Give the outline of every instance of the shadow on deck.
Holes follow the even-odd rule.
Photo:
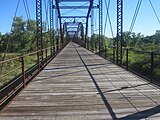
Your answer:
[[[160,89],[148,83],[141,78],[126,70],[102,58],[71,42],[67,46],[57,57],[48,64],[37,77],[33,79],[31,83],[16,97],[4,112],[0,114],[0,119],[4,120],[9,119],[17,120],[26,119],[26,120],[33,119],[60,120],[124,120],[138,120],[142,119],[147,120],[156,120],[160,119]]]

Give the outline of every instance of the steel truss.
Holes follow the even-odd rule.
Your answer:
[[[38,51],[37,57],[38,57],[38,61],[42,61],[43,59],[43,54],[42,50],[43,48],[42,33],[42,0],[36,0],[36,20],[37,32],[36,30],[37,34],[36,32],[37,46],[37,50],[39,50],[37,51],[41,50],[40,54]]]
[[[101,55],[101,51],[103,48],[102,49],[103,44],[102,35],[103,28],[102,25],[103,27],[102,16],[103,18],[102,13],[102,0],[99,0],[99,55]]]
[[[117,35],[116,46],[117,44],[116,48],[117,46],[116,53],[116,63],[121,65],[122,63],[122,52],[123,38],[123,0],[117,0]]]
[[[91,0],[57,0],[60,2],[89,2]]]
[[[64,42],[63,39],[63,33],[62,24],[60,23],[62,23],[60,11],[59,4],[59,0],[55,0],[57,10],[58,14],[59,21],[60,25],[59,23],[60,27],[60,31],[61,41],[62,46]]]
[[[88,9],[88,6],[59,6],[60,9]],[[93,9],[99,8],[99,6],[92,6],[92,10]],[[57,9],[55,5],[54,7],[56,9]]]
[[[61,18],[86,18],[86,16],[61,16]]]
[[[54,14],[53,9],[53,0],[50,0],[50,42],[51,46],[55,46],[54,45],[54,22],[53,18]],[[51,47],[51,53],[54,53],[55,52],[55,48],[53,48]]]
[[[93,19],[93,10],[91,14],[91,10],[95,9],[100,8],[100,30],[101,28],[100,32],[102,35],[102,0],[100,0],[100,5],[94,6],[93,5],[93,1],[95,0],[54,0],[56,1],[56,5],[53,6],[53,9],[57,9],[59,21],[60,21],[60,31],[62,31],[61,24],[64,28],[65,27],[65,25],[63,25],[63,24],[64,23],[69,21],[67,21],[68,18],[70,23],[71,22],[80,22],[78,19],[82,19],[83,21],[81,21],[82,24],[84,21],[85,18],[86,23],[86,27],[85,25],[86,30],[85,31],[84,46],[85,48],[87,45],[87,41],[88,29],[89,19],[91,16],[91,19]],[[88,9],[87,16],[61,16],[60,13],[60,9]],[[88,2],[90,3],[89,6],[59,6],[59,2],[60,3],[63,2]],[[93,20],[90,21],[92,21],[91,27],[92,31],[92,35],[93,33],[94,26],[93,23],[94,23]],[[62,23],[62,22],[63,19],[63,21],[64,22]],[[63,30],[65,29],[63,28]],[[100,41],[102,41],[101,39]],[[83,28],[84,30],[84,27]],[[62,37],[62,34],[61,35]]]
[[[85,40],[84,46],[86,49],[87,45],[87,41],[88,29],[88,25],[90,13],[93,6],[93,0],[90,0],[90,3],[87,15],[86,20],[86,27]]]

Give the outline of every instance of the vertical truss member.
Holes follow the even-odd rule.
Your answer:
[[[64,40],[63,42],[63,35],[62,22],[61,17],[59,4],[59,0],[55,0],[56,6],[56,7],[58,14],[59,21],[60,23],[59,22],[60,26],[60,31],[61,39],[61,43],[59,44],[63,45]]]
[[[117,0],[117,39],[116,44],[117,42],[116,57],[116,63],[120,65],[122,64],[122,52],[123,38],[123,0]]]
[[[54,17],[53,10],[53,0],[50,0],[50,38],[51,50],[51,54],[55,52],[54,41],[54,28],[53,15]]]
[[[64,38],[63,36],[64,42],[64,43],[68,41],[67,26],[67,23],[65,23],[67,22],[63,23],[63,32]]]
[[[38,52],[40,50],[42,51],[37,53],[38,62],[39,66],[41,61],[42,63],[43,59],[43,50],[42,52],[43,47],[42,34],[42,0],[36,0],[36,19],[37,33],[36,37],[37,41],[37,48]]]
[[[87,46],[87,41],[88,29],[88,25],[90,13],[93,6],[93,1],[95,0],[90,0],[90,3],[87,15],[86,20],[86,26],[85,39],[84,47],[86,48]]]
[[[92,4],[91,15],[91,37],[93,35],[94,31],[94,8]]]
[[[102,20],[102,0],[99,0],[99,55],[101,55],[101,51],[103,46],[102,33],[103,30],[102,25],[103,27]]]

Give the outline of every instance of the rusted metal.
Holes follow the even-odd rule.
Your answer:
[[[1,76],[0,77],[1,78],[2,78],[10,74],[10,73],[14,73],[13,72],[18,70],[19,69],[23,67],[20,67],[22,66],[18,67],[6,73]]]
[[[126,50],[126,68],[128,71],[128,47]]]
[[[25,65],[24,60],[24,56],[22,56],[21,59],[22,70],[23,80],[23,84],[24,88],[26,83],[25,82],[25,67],[24,63]]]
[[[0,64],[3,64],[14,60],[22,58],[20,57],[22,56],[17,56],[19,57],[16,57],[2,61],[0,61]]]
[[[45,54],[46,52],[46,59],[48,55],[48,52],[47,54],[48,50],[47,48]]]
[[[154,52],[152,52],[150,53],[151,57],[151,61],[149,62],[151,62],[150,69],[150,82],[153,82],[153,77],[154,65]]]
[[[52,55],[50,51],[50,55],[48,55],[48,51],[50,48],[50,47],[45,49],[40,50],[30,53],[26,54],[10,59],[3,61],[0,62],[0,65],[4,64],[17,60],[19,60],[21,63],[20,67],[16,67],[18,68],[12,70],[1,76],[0,77],[4,77],[10,74],[14,71],[18,71],[16,70],[21,69],[21,74],[12,79],[11,82],[6,85],[0,89],[0,111],[18,94],[26,85],[30,80],[34,78],[42,69],[43,68],[55,57],[55,55]],[[40,67],[40,62],[38,57],[38,63],[34,65],[30,68],[26,70],[25,69],[25,62],[24,58],[28,56],[34,55],[34,54],[39,56],[39,53],[43,51],[46,52],[46,58],[42,61],[45,62],[42,67],[41,65]],[[62,50],[63,49],[59,49],[56,51],[56,55]],[[64,43],[63,46],[66,46],[67,43]],[[57,46],[53,46],[51,47],[56,47]]]
[[[107,57],[107,47],[105,45],[105,60]]]

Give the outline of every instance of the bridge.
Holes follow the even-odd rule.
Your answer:
[[[60,120],[141,120],[155,120],[160,119],[160,100],[159,77],[156,73],[155,65],[157,65],[160,53],[152,51],[148,52],[126,47],[124,44],[123,31],[123,0],[117,0],[117,32],[116,41],[110,46],[106,46],[103,40],[103,8],[102,10],[104,0],[99,0],[97,5],[94,4],[94,0],[48,0],[50,17],[49,26],[49,37],[50,45],[46,47],[44,45],[45,35],[43,29],[43,20],[42,22],[43,13],[42,0],[36,0],[36,41],[37,51],[26,53],[12,58],[0,61],[0,65],[1,69],[0,76],[1,81],[8,81],[1,86],[0,91],[0,119],[5,120],[11,119],[16,120],[26,119],[27,120],[33,119]],[[146,62],[148,66],[147,75],[142,74],[135,71],[131,67],[130,59],[131,53],[143,54],[150,60]],[[65,16],[61,16],[61,11],[67,9],[71,10],[78,9],[86,10],[87,12],[86,16],[75,16],[71,15]],[[97,41],[93,41],[92,37],[89,39],[89,29],[92,36],[94,32],[94,10],[98,10],[99,14],[98,21],[98,36]],[[61,6],[61,4],[66,2],[74,5],[72,6]],[[88,3],[81,6],[77,6],[77,3]],[[8,64],[10,69],[6,72],[5,70]],[[11,75],[14,71],[18,72],[15,76]],[[31,64],[28,58],[35,62]],[[12,65],[15,61],[18,65]],[[107,11],[107,15],[109,19],[108,8]],[[55,22],[57,28],[55,29]],[[91,18],[91,24],[89,21]]]

